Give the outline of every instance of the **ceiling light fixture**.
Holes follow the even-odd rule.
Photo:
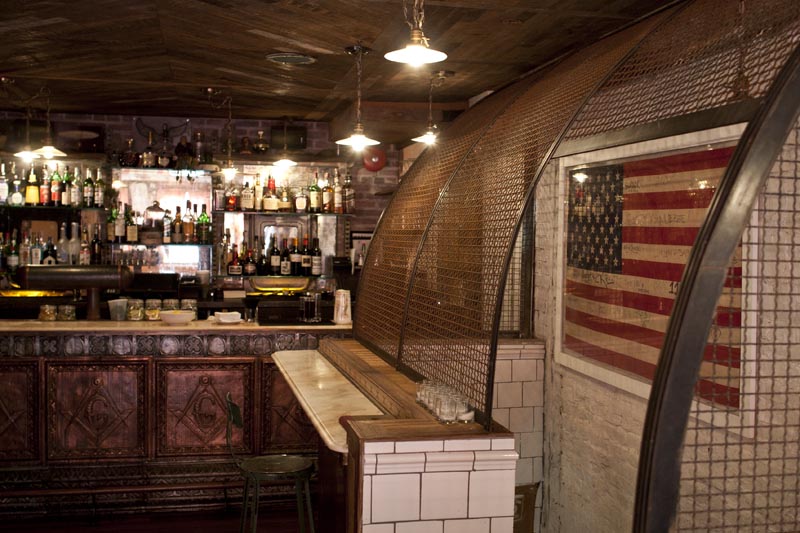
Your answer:
[[[403,48],[387,53],[384,57],[388,60],[395,62],[404,63],[417,67],[423,64],[441,62],[447,58],[447,54],[429,47],[429,40],[424,35],[422,28],[424,20],[424,0],[414,0],[412,10],[411,16],[409,16],[407,0],[403,0],[403,9],[406,21],[411,30],[410,35],[410,42]]]
[[[51,109],[49,93],[46,99],[46,135],[44,141],[44,145],[33,152],[35,153],[48,160],[49,160],[55,157],[66,157],[67,154],[53,146],[51,135],[50,110]]]
[[[38,159],[40,155],[32,151],[30,147],[30,142],[29,138],[30,134],[30,110],[29,106],[26,110],[26,143],[22,150],[14,154],[14,156],[21,159],[26,163],[31,163],[34,159]]]
[[[446,78],[455,74],[451,71],[440,70],[435,73],[431,76],[429,87],[428,108],[428,125],[426,131],[421,135],[412,139],[412,141],[424,143],[428,145],[435,144],[438,134],[438,128],[433,121],[432,110],[433,88],[441,85]]]
[[[380,144],[379,141],[371,139],[364,134],[364,128],[362,123],[361,100],[362,60],[362,56],[370,51],[370,49],[359,44],[344,49],[347,53],[356,57],[357,78],[356,121],[352,134],[348,138],[337,140],[335,144],[351,146],[354,151],[359,152],[367,146]]]

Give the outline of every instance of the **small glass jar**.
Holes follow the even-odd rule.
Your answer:
[[[162,304],[161,300],[157,299],[147,299],[145,302],[145,316],[147,320],[153,321],[160,320],[160,313],[162,308]]]
[[[38,317],[38,320],[43,321],[55,321],[57,318],[57,306],[53,305],[41,305]]]
[[[164,299],[162,303],[161,309],[165,311],[170,310],[180,310],[179,299]]]
[[[144,319],[144,304],[143,300],[139,299],[129,299],[127,307],[127,319],[131,321],[140,321]]]
[[[59,305],[57,309],[57,320],[62,321],[72,321],[76,320],[76,309],[74,305]]]
[[[189,310],[193,311],[194,316],[193,320],[197,320],[197,299],[182,299],[180,302],[180,310]]]

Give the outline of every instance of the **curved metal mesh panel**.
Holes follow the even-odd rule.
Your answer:
[[[772,0],[711,0],[695,2],[679,12],[671,21],[654,31],[631,58],[618,68],[603,88],[594,95],[583,109],[565,139],[579,138],[725,106],[747,99],[762,97],[797,40],[797,29],[794,24],[800,4],[793,0],[776,1]]]
[[[451,386],[468,396],[470,402],[487,415],[491,413],[490,382],[494,352],[493,333],[496,327],[496,312],[503,289],[504,274],[527,198],[541,165],[566,125],[587,95],[649,28],[652,20],[596,44],[567,59],[538,80],[497,119],[474,146],[444,188],[434,211],[414,270],[400,361],[421,374]]]
[[[741,307],[741,321],[716,321],[711,334],[717,356],[731,354],[742,358],[738,373],[715,376],[739,390],[738,409],[723,409],[715,402],[696,400],[691,413],[683,447],[680,495],[675,529],[682,531],[800,531],[800,353],[797,348],[800,337],[800,181],[800,124],[795,125],[759,197],[741,242],[741,254],[731,262],[731,271],[741,270],[741,292],[729,284],[718,301],[718,316],[734,316],[730,311]]]
[[[403,314],[412,270],[421,240],[434,206],[442,189],[467,152],[494,118],[527,87],[530,81],[518,84],[478,105],[457,119],[442,135],[437,145],[427,148],[405,175],[398,190],[383,215],[371,244],[360,282],[354,334],[356,338],[382,351],[384,355],[397,358],[399,347]]]

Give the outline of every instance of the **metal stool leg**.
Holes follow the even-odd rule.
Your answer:
[[[301,533],[306,533],[304,510],[303,503],[302,486],[302,482],[300,478],[296,476],[295,481],[295,488],[297,508],[298,521]]]
[[[247,477],[245,477],[245,482],[243,496],[243,505],[241,513],[240,522],[240,533],[244,533],[248,514],[250,479]]]
[[[251,527],[251,533],[257,533],[257,523],[259,507],[259,501],[260,481],[256,480],[253,480],[254,486],[254,498],[252,510]]]
[[[315,533],[314,520],[313,515],[313,511],[311,503],[311,497],[308,478],[306,477],[303,481],[304,485],[306,502],[306,508],[308,516],[309,532],[311,533]]]

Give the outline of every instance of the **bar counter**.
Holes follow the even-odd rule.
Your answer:
[[[317,454],[319,437],[271,357],[275,351],[315,350],[323,339],[344,339],[351,336],[350,326],[320,325],[290,325],[260,326],[255,323],[224,325],[204,320],[170,327],[159,321],[76,321],[0,320],[0,515],[21,516],[39,514],[81,514],[227,506],[241,503],[242,479],[233,462],[226,441],[227,411],[225,399],[228,392],[241,408],[245,427],[232,431],[233,452],[242,456],[275,453]],[[293,485],[270,487],[269,503],[283,505],[294,499]]]

